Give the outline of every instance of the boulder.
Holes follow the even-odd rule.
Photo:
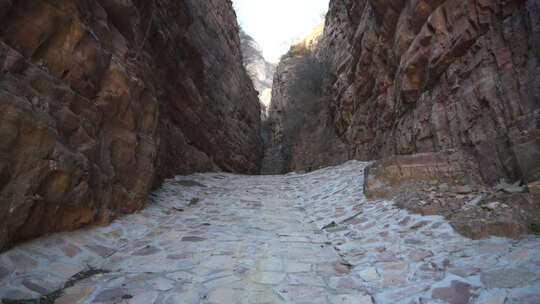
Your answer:
[[[457,193],[468,193],[472,192],[470,184],[476,185],[483,182],[482,180],[479,169],[471,156],[464,152],[450,150],[442,152],[407,155],[385,158],[375,162],[366,169],[364,183],[364,190],[368,198],[390,198],[399,193],[400,185],[413,181],[417,181],[434,182],[438,184],[454,185],[454,188]]]

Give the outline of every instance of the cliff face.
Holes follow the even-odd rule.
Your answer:
[[[250,36],[241,30],[240,35],[242,52],[244,65],[253,82],[255,88],[258,92],[261,105],[261,117],[264,121],[267,117],[270,103],[274,74],[276,69],[275,65],[269,62],[264,58],[262,50],[258,43]]]
[[[336,128],[346,141],[354,158],[373,159],[395,154],[407,154],[436,151],[452,148],[465,149],[476,155],[485,180],[492,183],[503,177],[514,180],[521,179],[527,182],[540,179],[540,95],[539,76],[540,6],[537,1],[510,1],[478,0],[472,1],[442,0],[434,1],[332,1],[321,53],[332,56],[337,78],[333,86],[334,101],[331,106]]]
[[[172,175],[211,170],[223,170],[248,173],[257,173],[261,156],[259,107],[256,93],[242,65],[239,35],[234,13],[230,1],[157,0],[153,1],[85,0],[0,0],[0,139],[0,250],[16,242],[55,231],[72,229],[88,223],[106,223],[120,214],[131,212],[142,207],[144,199],[152,184]]]
[[[150,43],[154,46],[153,52],[160,62],[155,72],[160,73],[159,84],[163,86],[164,99],[170,101],[161,108],[159,135],[161,139],[158,172],[158,180],[178,174],[189,174],[195,172],[220,170],[243,173],[258,173],[262,156],[262,143],[260,137],[260,106],[257,100],[257,93],[243,65],[240,38],[235,14],[230,1],[213,0],[209,1],[186,1],[187,12],[192,20],[183,39],[174,43],[177,33],[171,31],[179,21],[172,16],[156,30],[160,32],[170,32],[170,37]],[[189,75],[186,80],[183,75]]]
[[[271,129],[270,139],[266,149],[261,172],[265,174],[276,174],[299,170],[312,170],[325,165],[333,165],[341,163],[348,159],[347,147],[337,136],[333,127],[328,106],[330,99],[328,90],[331,79],[329,62],[322,58],[318,58],[316,53],[318,42],[323,32],[324,23],[302,40],[296,42],[282,58],[277,68],[275,75],[268,121]]]
[[[439,151],[453,149],[468,151],[476,157],[486,182],[493,183],[502,178],[531,182],[540,179],[540,87],[538,83],[540,51],[540,5],[538,1],[452,0],[402,0],[398,1],[362,0],[331,1],[323,36],[314,51],[319,60],[328,59],[331,84],[326,94],[329,125],[345,143],[348,158],[368,160],[394,155]]]

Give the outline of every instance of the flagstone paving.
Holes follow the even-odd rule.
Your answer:
[[[160,190],[150,195],[144,210],[117,220],[107,227],[97,227],[57,234],[26,243],[0,255],[0,298],[19,299],[34,298],[58,289],[74,275],[91,268],[110,271],[81,280],[65,290],[56,303],[129,303],[134,304],[163,303],[167,304],[188,303],[368,303],[477,303],[488,304],[511,303],[540,303],[540,237],[530,236],[520,240],[495,238],[479,241],[470,240],[458,235],[442,217],[413,215],[396,208],[391,201],[366,201],[362,191],[364,163],[353,161],[342,165],[304,174],[291,174],[279,176],[247,176],[219,173],[199,174],[168,180]]]

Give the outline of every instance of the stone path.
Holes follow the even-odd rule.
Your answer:
[[[164,303],[168,304],[189,303],[444,303],[540,303],[540,237],[531,236],[521,240],[494,238],[481,241],[468,240],[456,234],[442,217],[422,217],[397,209],[388,201],[366,202],[362,193],[364,163],[352,162],[306,174],[292,174],[281,176],[245,176],[217,173],[180,177],[169,181],[149,198],[145,210],[123,217],[107,227],[100,227],[53,235],[24,244],[0,256],[0,298],[32,298],[58,289],[72,276],[90,267],[111,271],[79,281],[66,291],[55,303]]]

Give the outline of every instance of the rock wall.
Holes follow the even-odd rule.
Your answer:
[[[186,2],[187,11],[192,21],[188,28],[184,39],[174,43],[172,39],[177,37],[177,33],[171,31],[178,22],[175,16],[170,16],[170,23],[164,23],[157,29],[157,33],[169,33],[169,38],[161,39],[157,36],[156,41],[151,43],[154,47],[153,52],[161,62],[155,70],[160,74],[159,82],[165,99],[172,101],[162,105],[159,132],[161,140],[158,162],[158,181],[179,174],[189,174],[195,172],[222,170],[234,172],[255,174],[259,173],[263,150],[260,135],[260,106],[256,92],[243,64],[243,59],[236,16],[230,1],[212,0],[201,1],[191,0]],[[185,80],[183,75],[190,75]]]
[[[364,191],[368,199],[393,199],[397,206],[422,215],[443,215],[458,233],[470,238],[483,239],[492,236],[519,238],[528,233],[538,234],[540,225],[540,194],[530,188],[527,193],[525,187],[517,183],[498,182],[494,187],[483,183],[478,162],[471,153],[454,149],[437,152],[419,153],[411,155],[393,156],[376,161],[366,168],[364,184]]]
[[[372,160],[389,156],[441,151],[455,148],[469,152],[477,158],[486,182],[493,184],[501,178],[531,182],[540,179],[540,69],[540,3],[533,0],[499,1],[493,0],[331,0],[323,36],[314,49],[317,59],[327,61],[329,68],[330,87],[325,94],[328,127],[345,143],[346,158]],[[314,143],[334,140],[322,136]],[[311,159],[323,162],[316,153]],[[299,158],[299,154],[292,153],[289,158]]]
[[[317,57],[317,44],[323,32],[324,22],[313,30],[313,32],[294,44],[286,55],[282,56],[275,75],[268,121],[271,129],[270,141],[266,148],[261,173],[266,174],[277,174],[300,170],[313,170],[326,165],[334,165],[339,164],[349,159],[347,148],[343,142],[338,137],[334,129],[328,105],[330,101],[329,91],[330,77],[330,67],[325,59]]]
[[[267,61],[264,57],[263,52],[259,44],[250,36],[241,30],[240,35],[242,52],[244,65],[253,82],[255,88],[258,92],[261,105],[261,119],[266,120],[268,116],[268,112],[271,99],[271,94],[274,74],[276,69],[276,65]]]
[[[240,32],[241,46],[244,65],[252,81],[255,88],[259,94],[259,100],[261,108],[261,129],[260,133],[263,146],[263,150],[267,150],[270,145],[271,129],[271,125],[269,119],[269,113],[272,94],[273,79],[276,69],[276,65],[267,61],[264,57],[263,52],[259,44],[250,36],[241,30]],[[264,162],[260,169],[264,168]]]
[[[236,18],[230,1],[158,0],[0,0],[0,251],[13,243],[56,231],[69,230],[89,223],[107,223],[119,215],[139,209],[152,185],[172,175],[212,170],[222,170],[249,173],[258,173],[262,151],[259,134],[260,112],[257,95],[243,67]]]
[[[332,101],[330,105],[334,126],[340,136],[347,144],[350,156],[357,159],[374,159],[397,154],[409,154],[438,151],[453,148],[468,151],[477,157],[485,182],[493,183],[503,178],[528,182],[540,179],[540,66],[540,2],[532,0],[501,1],[491,0],[430,0],[370,1],[331,0],[324,36],[318,46],[319,56],[331,58],[335,80],[332,86]]]

